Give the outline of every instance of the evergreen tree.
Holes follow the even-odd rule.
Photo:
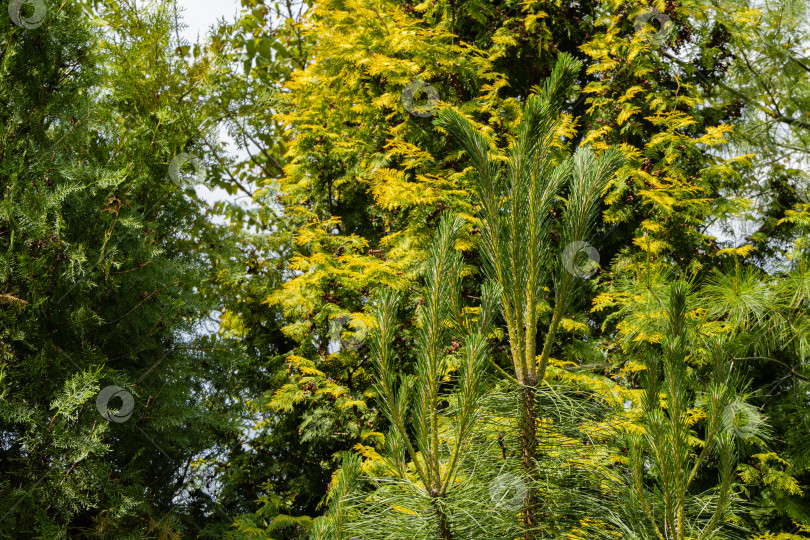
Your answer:
[[[440,112],[439,123],[459,140],[476,170],[476,201],[481,209],[480,226],[489,276],[501,287],[501,309],[507,326],[513,367],[523,396],[521,405],[522,463],[527,475],[534,478],[537,443],[535,393],[538,385],[543,381],[557,330],[583,280],[582,253],[592,231],[601,192],[622,164],[621,155],[613,148],[597,158],[588,147],[579,147],[571,158],[562,159],[553,146],[560,135],[555,124],[581,64],[562,54],[540,95],[528,97],[516,138],[510,149],[507,172],[501,172],[497,153],[491,154],[489,141],[458,113]],[[558,235],[563,248],[557,258],[551,258],[551,219],[555,198],[562,187],[571,181]],[[535,538],[540,503],[530,487],[523,512],[525,529],[524,538]],[[547,329],[541,350],[537,351],[536,338],[541,317],[542,290],[549,285],[554,295],[554,304],[549,319],[543,322]]]
[[[4,18],[2,26],[6,42],[2,70],[2,117],[7,129],[2,152],[0,239],[4,248],[0,260],[2,379],[0,414],[3,437],[1,531],[13,538],[76,536],[146,537],[229,527],[230,521],[206,488],[211,473],[200,464],[236,431],[240,407],[233,404],[234,373],[240,358],[232,344],[202,333],[197,323],[217,307],[200,295],[210,259],[196,247],[218,236],[205,218],[202,207],[171,180],[200,170],[174,169],[178,154],[192,152],[205,134],[181,97],[206,69],[203,61],[190,68],[173,56],[174,11],[166,4],[137,7],[133,2],[100,6],[110,33],[90,31],[89,12],[77,4],[47,5],[40,27],[23,28]]]

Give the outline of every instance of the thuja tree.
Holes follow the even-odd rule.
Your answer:
[[[719,220],[727,235],[738,239],[749,237],[753,248],[751,256],[759,266],[773,266],[773,260],[791,243],[797,232],[791,222],[782,220],[786,211],[798,202],[808,202],[806,194],[810,181],[806,173],[810,149],[810,123],[806,115],[810,93],[806,55],[808,34],[806,2],[781,1],[772,3],[711,1],[699,4],[699,9],[689,11],[688,25],[679,33],[678,40],[698,44],[684,55],[662,50],[661,61],[671,72],[693,80],[709,111],[727,110],[736,127],[730,138],[729,154],[757,156],[727,190],[745,201],[745,205],[734,206]]]
[[[169,163],[180,151],[193,152],[200,122],[181,101],[198,74],[170,56],[174,12],[165,5],[138,11],[133,4],[116,3],[102,13],[110,26],[104,38],[90,31],[89,13],[70,3],[49,6],[39,27],[21,28],[3,16],[2,115],[5,133],[1,153],[0,256],[0,347],[2,351],[0,425],[3,446],[0,527],[6,535],[19,537],[102,536],[135,537],[206,528],[206,524],[230,521],[215,514],[217,506],[206,493],[205,478],[191,463],[225,438],[234,424],[222,405],[232,402],[223,384],[235,366],[226,364],[235,355],[218,352],[215,338],[194,339],[196,322],[214,308],[198,296],[208,262],[196,248],[213,237],[200,208],[171,181]],[[100,391],[113,385],[120,389],[107,406]]]
[[[610,149],[597,158],[587,147],[579,147],[571,157],[565,157],[555,145],[559,139],[556,123],[581,64],[566,55],[561,55],[552,74],[539,95],[528,97],[523,113],[523,120],[506,159],[508,166],[504,171],[498,152],[493,152],[487,138],[461,115],[449,109],[440,111],[439,124],[458,139],[476,171],[476,202],[480,209],[479,220],[488,275],[501,286],[501,309],[507,326],[513,368],[523,396],[521,405],[522,457],[523,466],[529,476],[534,476],[537,447],[535,392],[544,377],[557,330],[582,282],[580,249],[590,238],[600,200],[600,194],[621,165],[622,159],[618,151]],[[541,506],[531,486],[523,510],[524,538],[534,538]],[[565,209],[557,224],[559,233],[558,256],[552,257],[551,231],[553,222],[552,212],[556,198],[567,183],[567,195]],[[536,339],[541,318],[541,303],[546,285],[553,291],[553,307],[544,325],[547,329],[542,341],[542,349],[538,352]]]
[[[59,145],[59,139],[78,129],[82,129],[90,108],[83,93],[98,74],[92,56],[91,37],[84,26],[70,22],[67,14],[59,21],[45,21],[45,28],[33,24],[27,29],[17,26],[5,15],[0,22],[5,42],[9,43],[2,56],[2,121],[6,129],[2,147],[2,216],[0,220],[0,240],[3,250],[0,284],[3,300],[0,309],[2,320],[2,435],[3,439],[2,530],[7,534],[30,534],[59,531],[60,524],[72,517],[88,499],[99,499],[98,490],[89,495],[84,491],[91,481],[103,482],[103,465],[86,459],[91,453],[105,454],[102,431],[92,429],[99,417],[88,416],[80,428],[74,417],[94,393],[94,373],[79,373],[50,342],[59,330],[46,322],[48,293],[57,284],[69,258],[64,240],[65,224],[55,213],[79,188],[69,180],[79,169],[79,162]],[[81,358],[82,346],[67,347],[67,354]],[[59,472],[52,478],[39,481],[51,469]],[[59,515],[46,514],[53,503]],[[78,473],[72,479],[67,471]]]

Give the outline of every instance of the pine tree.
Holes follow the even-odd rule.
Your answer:
[[[644,512],[659,540],[672,539],[729,537],[723,526],[736,502],[733,490],[736,461],[735,433],[747,438],[759,435],[760,427],[752,418],[743,418],[739,426],[731,416],[750,409],[735,401],[735,394],[740,385],[739,374],[733,373],[728,351],[721,341],[697,344],[686,316],[695,308],[688,305],[687,284],[675,281],[670,287],[670,297],[658,308],[666,311],[660,353],[649,348],[642,353],[646,369],[643,375],[643,398],[641,404],[643,433],[630,435],[630,465],[633,489],[632,505]],[[697,496],[692,488],[707,458],[714,453],[719,477],[716,486]],[[701,383],[688,375],[686,357],[705,353],[709,380]],[[705,434],[699,450],[695,449],[692,429],[699,417],[705,424]]]
[[[727,250],[738,253],[728,272],[716,270],[705,279],[669,285],[673,270],[666,262],[649,260],[640,264],[625,262],[615,265],[616,276],[610,290],[597,297],[596,308],[620,307],[606,320],[616,322],[618,349],[613,354],[630,386],[640,385],[644,393],[629,398],[631,424],[626,430],[632,444],[635,482],[633,498],[639,516],[645,496],[655,525],[663,535],[673,522],[660,505],[666,500],[670,513],[682,510],[687,517],[674,534],[739,538],[745,533],[787,532],[806,519],[802,481],[802,445],[786,445],[772,437],[774,418],[784,422],[777,400],[796,404],[787,394],[804,383],[801,362],[794,360],[806,346],[807,313],[797,308],[807,292],[806,260],[797,257],[793,270],[781,275],[770,275],[740,261],[740,250]],[[772,384],[763,383],[762,371],[768,371],[766,381],[772,378],[773,366],[800,376],[774,394]],[[682,322],[671,323],[672,317],[682,312]]]
[[[451,513],[453,497],[457,489],[461,454],[468,447],[483,393],[491,327],[494,318],[497,289],[489,285],[482,291],[480,308],[474,318],[462,308],[460,289],[463,266],[462,255],[454,249],[463,224],[460,219],[444,216],[425,268],[425,285],[418,310],[417,362],[414,376],[398,376],[395,366],[397,356],[394,346],[399,295],[392,291],[381,291],[377,299],[376,324],[370,344],[379,379],[377,390],[386,416],[392,428],[389,436],[390,458],[386,463],[396,483],[391,488],[412,499],[407,505],[411,512],[427,513],[435,518],[433,529],[437,537],[446,540],[462,537],[456,529]],[[452,397],[442,395],[442,389],[452,372],[457,372],[456,391]],[[446,399],[454,412],[453,428],[446,426],[443,417]],[[341,524],[336,524],[336,538],[342,538]],[[368,532],[368,525],[361,528]]]
[[[514,512],[521,509],[529,485],[542,492],[550,517],[543,530],[557,534],[567,530],[586,530],[588,535],[600,533],[591,518],[594,507],[616,502],[598,479],[594,465],[599,459],[573,437],[598,437],[594,431],[570,429],[595,413],[595,408],[575,405],[571,397],[559,398],[566,389],[555,384],[552,393],[541,396],[543,406],[568,408],[569,419],[545,410],[536,438],[544,441],[542,471],[533,468],[534,479],[509,466],[516,458],[506,455],[507,445],[521,438],[521,422],[515,416],[515,403],[520,403],[524,392],[493,393],[490,342],[494,342],[499,286],[489,281],[481,291],[481,308],[467,307],[458,294],[463,270],[462,255],[453,249],[463,222],[457,217],[444,216],[424,270],[425,286],[419,290],[417,364],[414,376],[398,374],[396,347],[399,293],[382,289],[375,300],[375,324],[370,340],[378,374],[377,394],[390,425],[380,454],[371,446],[358,445],[363,462],[355,454],[347,453],[330,487],[328,515],[315,520],[311,537],[325,540],[353,538],[386,539],[409,537],[443,538],[513,537],[522,533]]]
[[[555,142],[559,135],[555,121],[559,116],[581,64],[562,54],[540,96],[530,96],[527,100],[518,134],[508,153],[508,172],[501,172],[497,153],[490,152],[490,142],[461,116],[445,110],[440,112],[439,123],[459,140],[477,172],[476,201],[481,209],[480,225],[489,274],[502,288],[501,303],[503,316],[507,326],[513,366],[523,396],[521,405],[522,461],[528,477],[534,477],[537,446],[535,392],[544,378],[557,330],[571,303],[571,298],[582,284],[580,252],[590,238],[601,193],[622,164],[621,154],[611,149],[597,159],[588,147],[579,147],[570,159],[554,164]],[[551,215],[556,195],[570,179],[566,208],[561,219],[560,246],[565,246],[557,259],[549,257]],[[554,294],[554,304],[540,354],[535,354],[543,287],[547,286],[549,276]],[[526,539],[535,538],[540,503],[530,488],[523,513]]]

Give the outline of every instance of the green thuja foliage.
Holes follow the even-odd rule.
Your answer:
[[[180,152],[196,152],[204,134],[192,108],[181,104],[189,85],[198,84],[205,62],[190,67],[171,55],[175,13],[168,4],[137,5],[124,2],[101,7],[107,33],[91,29],[89,12],[72,3],[47,3],[47,14],[38,28],[21,28],[0,16],[3,40],[0,118],[4,124],[0,155],[0,439],[4,456],[0,464],[0,531],[5,538],[109,537],[140,538],[220,530],[231,521],[210,493],[211,471],[200,465],[232,435],[239,406],[228,380],[237,369],[238,346],[221,341],[198,326],[217,306],[200,296],[212,258],[199,248],[222,236],[207,223],[198,200],[171,180],[170,163]],[[101,390],[113,386],[121,389],[108,408],[122,414],[121,421],[110,421]]]

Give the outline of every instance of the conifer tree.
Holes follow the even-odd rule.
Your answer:
[[[628,162],[609,185],[605,209],[596,225],[596,243],[604,266],[598,284],[608,290],[595,311],[587,311],[596,284],[573,301],[570,317],[562,319],[549,361],[549,378],[596,383],[599,378],[637,383],[632,371],[644,365],[622,356],[620,338],[633,319],[623,309],[621,318],[607,314],[604,307],[630,305],[637,297],[621,298],[615,285],[651,258],[683,275],[704,273],[742,253],[726,251],[704,229],[717,218],[746,204],[732,195],[746,166],[743,160],[719,160],[715,148],[724,143],[739,110],[726,101],[703,100],[713,81],[720,79],[727,61],[722,32],[711,29],[716,19],[739,35],[753,35],[753,13],[736,4],[723,11],[703,1],[655,4],[674,24],[675,31],[662,43],[651,43],[648,32],[637,31],[635,19],[649,8],[637,3],[426,3],[410,6],[392,2],[355,3],[323,1],[315,3],[304,21],[288,20],[286,29],[309,41],[313,62],[298,63],[280,101],[259,101],[281,114],[249,117],[249,131],[262,150],[253,156],[265,166],[261,176],[275,176],[273,160],[285,167],[286,175],[264,193],[267,208],[283,202],[289,227],[279,237],[289,249],[281,259],[252,257],[251,267],[271,268],[277,260],[287,273],[285,286],[267,291],[268,301],[284,308],[284,321],[272,309],[251,320],[233,316],[233,328],[246,323],[249,335],[267,335],[266,328],[283,325],[286,341],[276,361],[287,361],[274,380],[280,389],[255,404],[276,422],[271,445],[303,444],[324,470],[321,475],[296,475],[294,466],[273,477],[289,508],[309,513],[335,461],[322,456],[358,444],[380,444],[386,421],[377,413],[370,387],[373,380],[368,349],[330,351],[330,320],[352,315],[351,330],[372,322],[367,311],[371,290],[379,281],[406,294],[404,320],[411,320],[414,299],[407,290],[442,209],[471,216],[472,175],[465,169],[451,139],[435,136],[427,119],[403,111],[400,91],[419,73],[446,102],[453,103],[482,127],[496,146],[503,149],[521,121],[521,103],[549,72],[560,52],[569,52],[585,63],[575,80],[584,93],[580,100],[565,104],[566,137],[575,142],[585,141],[598,151],[621,144]],[[287,46],[289,33],[274,45],[272,38],[286,33],[270,25],[269,9],[250,0],[250,12],[241,23],[245,57],[257,59],[250,75],[268,86],[290,56],[260,53]],[[470,227],[463,256],[473,266],[478,266],[478,231]],[[675,63],[690,46],[698,54],[693,68]],[[402,330],[402,349],[412,349],[413,328]],[[799,205],[781,226],[806,219]],[[289,126],[288,145],[279,144],[278,125]],[[481,284],[480,274],[464,284],[468,294]],[[290,502],[306,485],[306,505]],[[411,371],[415,358],[403,358],[402,371]],[[792,370],[803,362],[793,355],[787,360]]]
[[[476,171],[476,201],[481,208],[480,225],[489,276],[501,287],[501,309],[507,326],[513,366],[523,396],[521,405],[522,463],[529,477],[533,477],[537,450],[535,393],[539,384],[543,381],[558,327],[571,303],[571,298],[581,286],[582,276],[577,274],[581,264],[581,248],[590,238],[602,190],[623,163],[619,152],[612,148],[597,158],[588,147],[579,147],[572,157],[555,164],[557,130],[555,124],[575,77],[583,65],[567,55],[562,55],[539,96],[528,97],[516,139],[509,150],[507,172],[500,171],[500,163],[486,138],[459,114],[446,109],[439,113],[439,124],[459,140]],[[566,246],[556,258],[549,258],[551,214],[556,197],[563,186],[570,181],[566,207],[561,220],[560,246]],[[539,356],[536,347],[542,290],[550,281],[554,295],[554,305]],[[538,523],[539,501],[530,487],[523,512],[526,539],[534,538]]]
[[[579,423],[595,411],[582,406],[567,420],[552,412],[545,413],[539,438],[550,443],[542,448],[547,454],[541,477],[534,480],[508,466],[513,457],[505,455],[504,431],[519,431],[520,422],[511,422],[516,413],[512,397],[493,395],[489,365],[500,286],[488,281],[481,290],[481,308],[467,308],[459,295],[463,267],[461,254],[454,249],[463,221],[445,214],[424,268],[425,286],[419,290],[417,364],[414,375],[398,373],[395,346],[400,294],[383,288],[375,299],[375,325],[369,340],[378,375],[377,393],[390,426],[380,453],[370,446],[360,445],[361,462],[355,454],[345,454],[331,485],[328,514],[314,521],[311,537],[319,539],[428,537],[445,539],[519,535],[521,531],[515,512],[522,509],[528,485],[542,486],[544,499],[554,506],[544,531],[557,533],[573,526],[598,535],[599,529],[587,524],[596,506],[615,502],[590,470],[581,469],[584,448],[570,439],[576,431],[570,424]],[[543,405],[560,405],[562,401],[544,400]],[[571,467],[573,459],[581,464]]]
[[[194,145],[205,136],[194,108],[184,105],[181,97],[204,77],[206,62],[202,59],[191,69],[173,56],[174,11],[165,3],[138,10],[134,3],[118,2],[99,7],[110,26],[106,35],[91,29],[88,12],[77,3],[48,4],[40,26],[24,28],[1,16],[6,47],[3,54],[0,114],[7,129],[0,155],[0,245],[0,351],[0,423],[3,440],[0,523],[3,534],[16,538],[82,536],[136,537],[226,528],[231,524],[205,485],[211,472],[200,466],[235,431],[239,405],[233,406],[231,373],[237,371],[239,349],[208,334],[197,338],[198,323],[216,307],[200,295],[211,260],[198,247],[225,238],[206,222],[202,208],[172,178],[171,161],[182,152],[197,152]]]
[[[491,326],[494,318],[497,289],[488,285],[482,290],[480,307],[475,320],[462,309],[460,294],[461,276],[463,268],[462,255],[454,248],[463,225],[460,219],[446,215],[442,220],[425,269],[425,285],[418,310],[417,362],[414,376],[397,376],[394,344],[399,297],[394,291],[381,291],[377,301],[375,330],[371,340],[371,353],[376,364],[379,382],[377,388],[384,412],[391,426],[389,437],[390,459],[387,463],[401,489],[411,497],[422,500],[436,520],[434,529],[438,538],[449,540],[462,537],[455,529],[449,503],[457,486],[462,452],[466,451],[483,392]],[[458,371],[457,389],[452,398],[442,396],[441,389],[451,371]],[[442,403],[449,398],[454,415],[453,430],[448,430],[442,417]],[[456,355],[448,356],[448,350],[456,350]],[[415,486],[412,479],[414,473],[419,482]],[[417,502],[408,507],[422,506]],[[451,369],[451,360],[457,365]]]
[[[633,486],[631,504],[644,512],[659,540],[671,539],[732,537],[723,526],[736,500],[733,490],[736,461],[735,434],[751,437],[756,436],[761,426],[742,415],[749,407],[735,402],[735,394],[740,382],[738,373],[733,372],[726,345],[719,341],[705,343],[702,347],[694,341],[694,331],[689,328],[688,313],[693,307],[689,306],[687,284],[675,281],[670,287],[670,296],[659,309],[666,310],[660,353],[649,348],[642,353],[646,369],[643,374],[643,398],[641,402],[643,433],[630,435],[630,466]],[[716,454],[718,478],[716,486],[697,496],[692,488],[705,461],[711,454]],[[703,351],[707,356],[709,380],[698,384],[687,372],[686,356]],[[706,426],[702,447],[696,452],[691,437],[697,408]],[[645,471],[655,478],[653,489],[648,489]]]
[[[804,445],[775,440],[772,421],[783,414],[773,403],[777,396],[805,384],[800,352],[807,347],[807,312],[797,307],[806,298],[808,283],[804,256],[798,256],[789,272],[771,276],[739,260],[739,254],[725,272],[716,270],[702,282],[693,277],[689,285],[679,282],[669,285],[673,270],[666,262],[648,260],[637,265],[619,261],[613,285],[596,299],[596,309],[619,308],[607,318],[609,325],[615,321],[620,349],[613,353],[617,362],[623,364],[628,386],[640,386],[642,393],[629,396],[627,435],[630,441],[633,484],[630,494],[636,518],[624,514],[622,529],[644,514],[659,532],[649,529],[650,538],[668,534],[704,537],[739,538],[748,533],[788,532],[807,519],[802,484]],[[761,382],[762,363],[799,376],[776,393]],[[672,323],[672,316],[683,311],[682,322]],[[795,404],[788,396],[780,397]]]

